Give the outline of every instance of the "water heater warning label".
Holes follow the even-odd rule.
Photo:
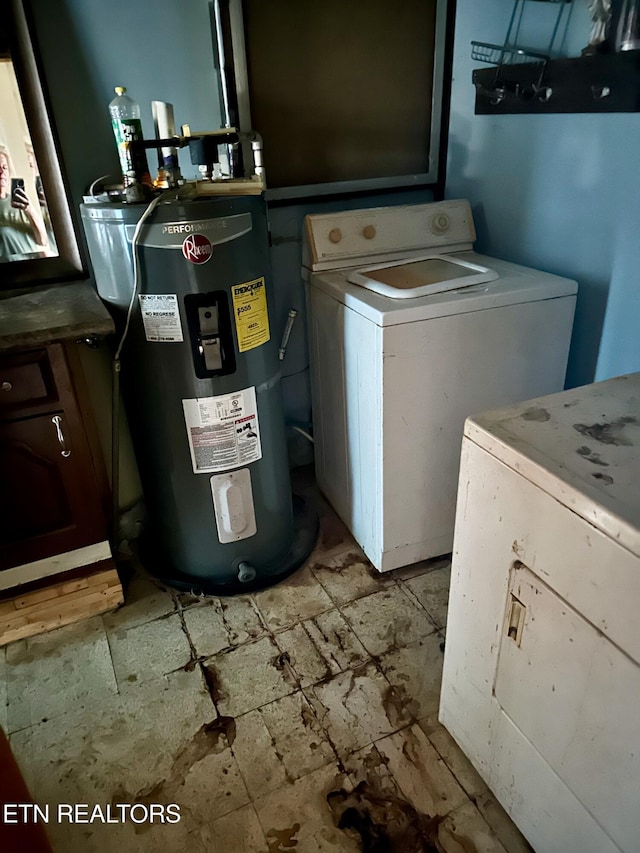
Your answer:
[[[182,401],[193,469],[194,473],[217,473],[246,465],[259,460],[262,456],[255,390],[251,387],[231,394],[204,398],[188,399]]]
[[[244,352],[260,346],[270,340],[270,335],[265,284],[264,277],[237,285],[231,287],[234,315],[237,335],[239,352]]]
[[[177,299],[176,294],[140,294],[139,299],[146,340],[150,342],[183,342],[183,335]]]

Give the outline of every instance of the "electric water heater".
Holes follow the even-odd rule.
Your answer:
[[[297,568],[311,551],[318,527],[308,507],[292,500],[283,409],[277,331],[274,325],[266,207],[261,195],[242,195],[187,199],[171,192],[162,197],[142,225],[137,241],[138,269],[129,327],[122,354],[121,382],[149,517],[149,536],[158,546],[159,562],[147,567],[175,586],[207,592],[236,592],[271,584]],[[146,205],[104,202],[82,204],[81,212],[99,293],[119,314],[121,334],[134,289],[132,238]]]

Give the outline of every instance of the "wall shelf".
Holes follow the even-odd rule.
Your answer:
[[[640,112],[640,51],[629,51],[624,53],[592,55],[574,58],[501,65],[474,70],[472,79],[476,89],[475,114],[579,113]]]

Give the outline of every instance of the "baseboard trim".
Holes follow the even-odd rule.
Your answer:
[[[112,558],[109,542],[105,540],[101,542],[25,564],[0,571],[0,590],[7,590],[37,580],[66,572]]]

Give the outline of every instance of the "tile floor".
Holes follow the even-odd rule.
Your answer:
[[[209,853],[317,853],[321,851],[388,851],[394,853],[520,853],[530,849],[437,719],[449,575],[448,560],[433,560],[381,576],[375,572],[327,504],[312,491],[321,515],[321,539],[305,567],[277,587],[244,597],[205,600],[164,589],[138,568],[126,588],[126,604],[116,612],[0,649],[0,718],[33,795],[39,804],[177,803],[182,817],[178,824],[48,824],[55,851],[142,853],[146,851]]]

